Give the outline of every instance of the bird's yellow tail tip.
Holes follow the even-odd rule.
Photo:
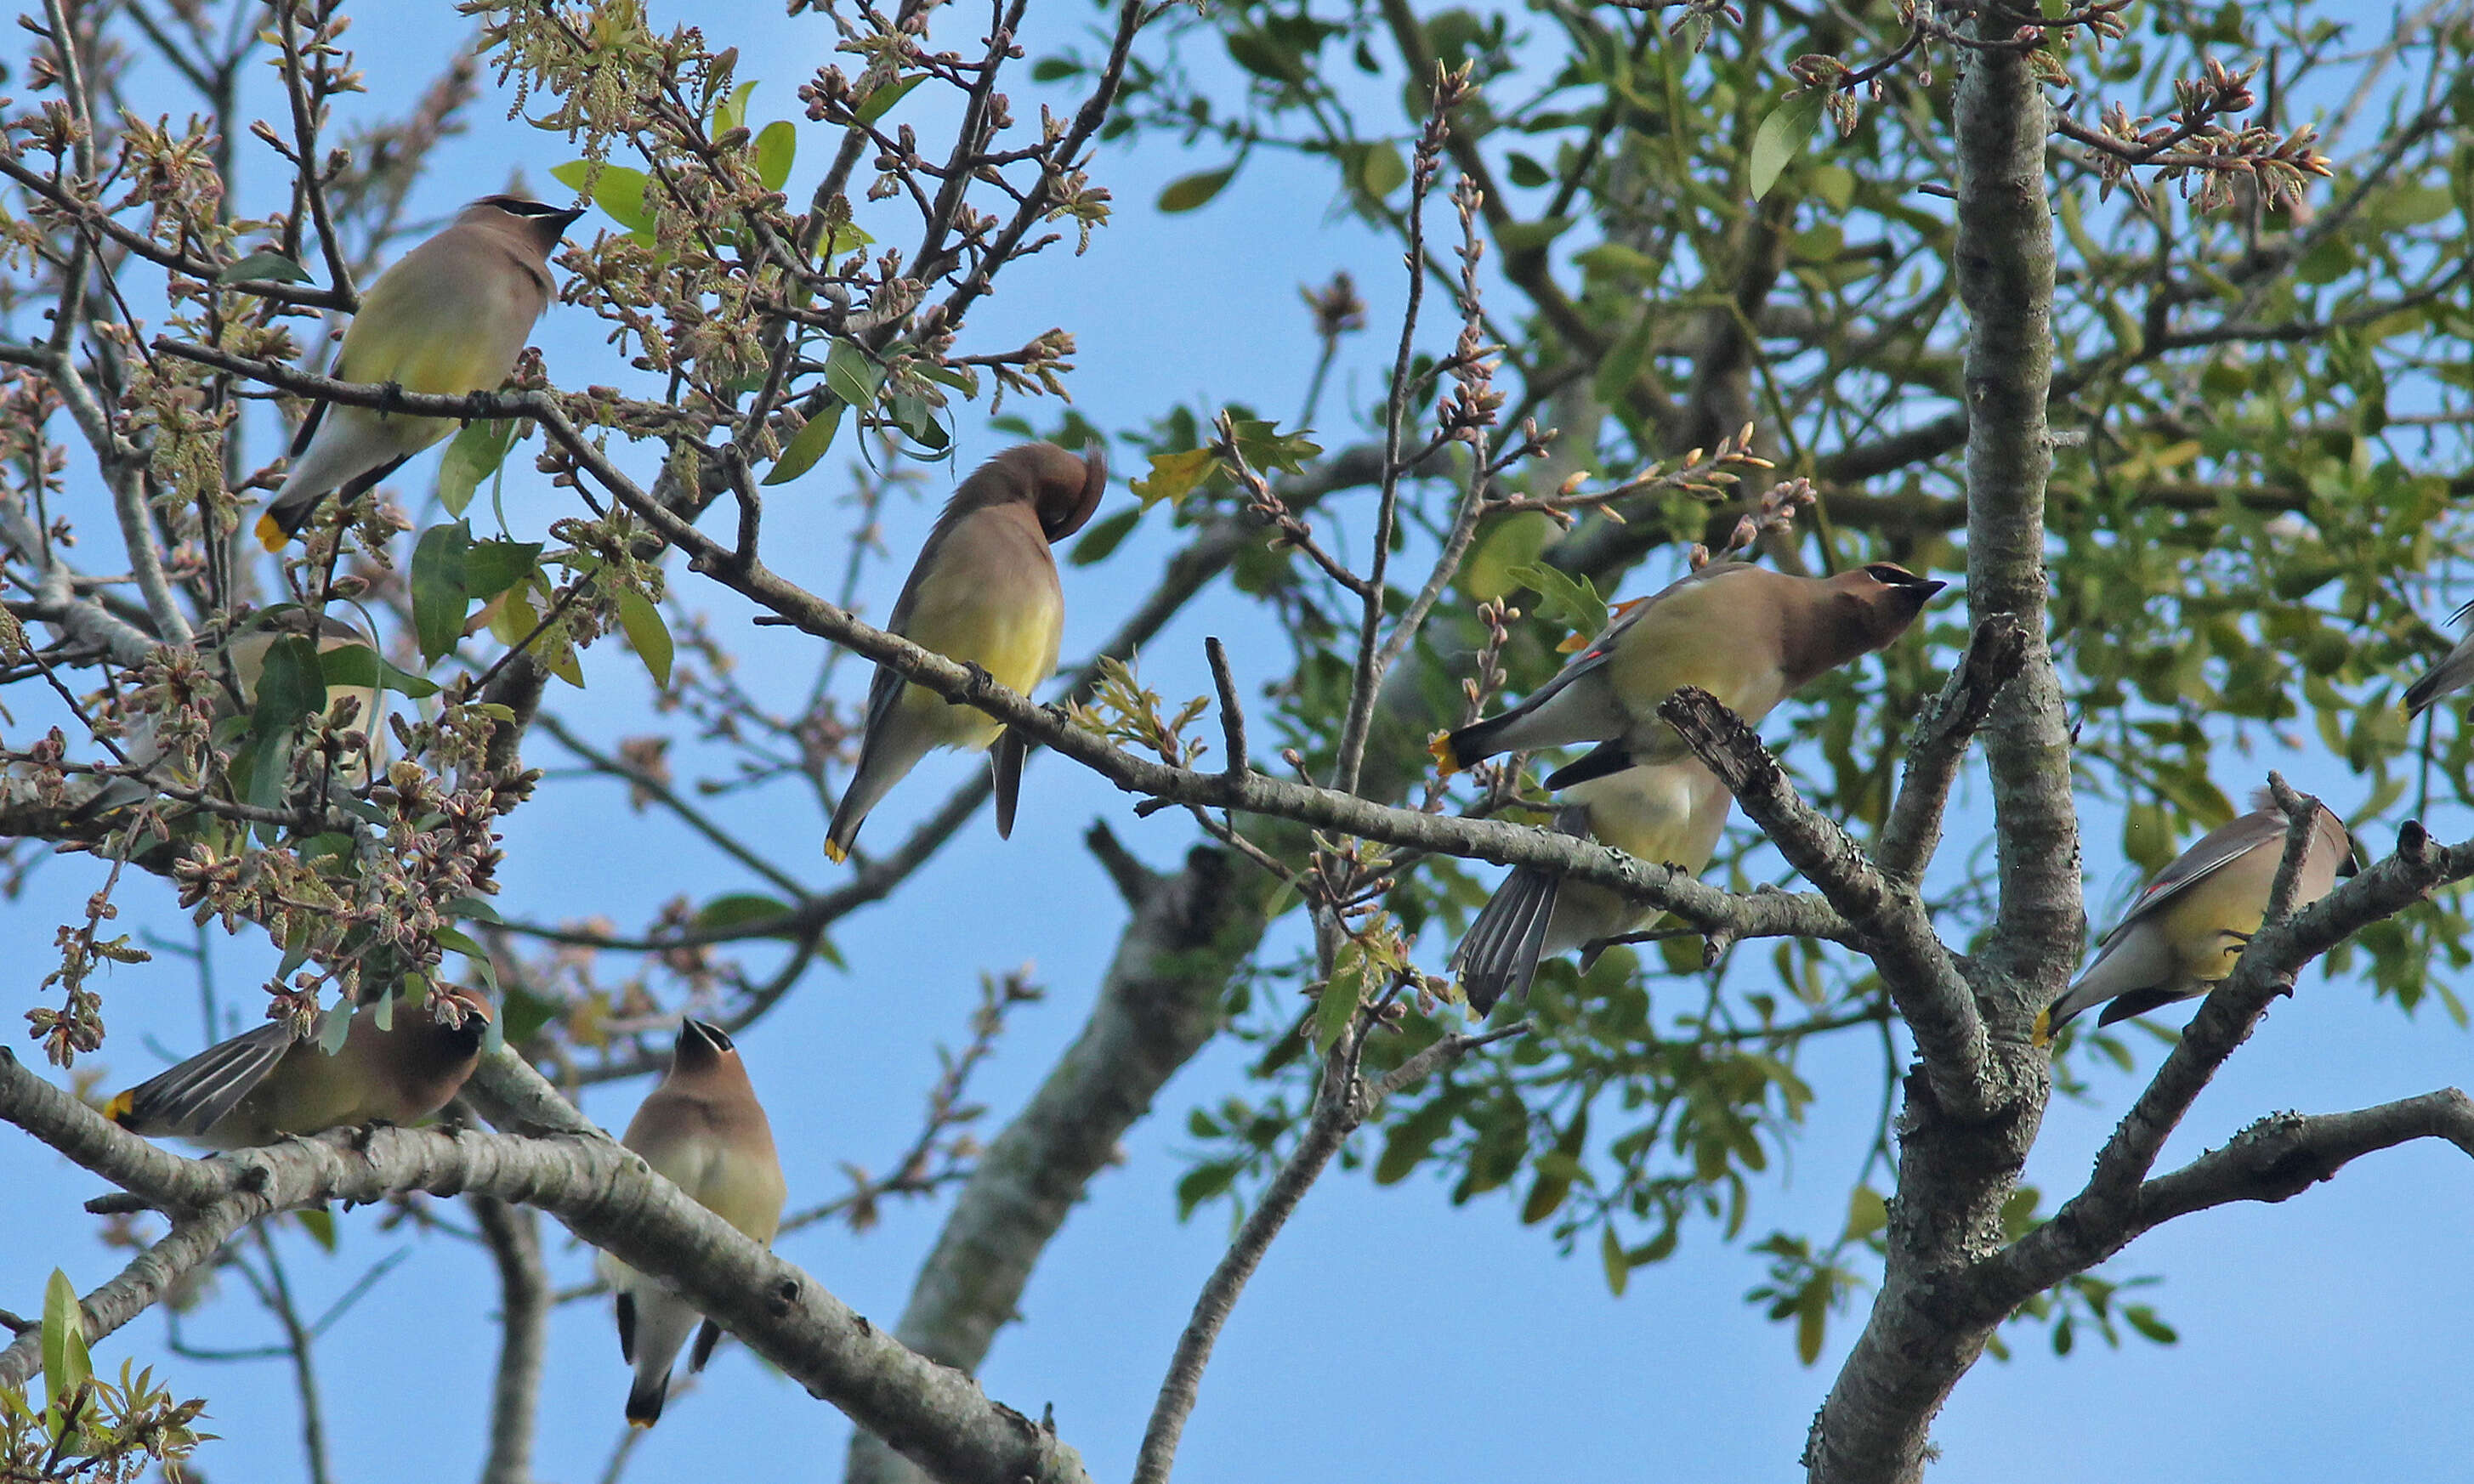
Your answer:
[[[1460,770],[1462,766],[1453,749],[1450,732],[1436,733],[1430,740],[1427,750],[1440,766],[1442,778],[1447,778]]]
[[[627,1424],[632,1430],[648,1430],[655,1425],[655,1420],[647,1418],[630,1417]]]
[[[824,842],[823,850],[829,861],[835,864],[843,863],[847,856],[847,848],[829,836]]]
[[[133,1108],[133,1099],[131,1091],[123,1091],[111,1098],[103,1111],[106,1117],[113,1122],[125,1124]]]
[[[2051,1038],[2050,1008],[2039,1010],[2032,1026],[2030,1042],[2039,1049],[2049,1046]]]
[[[290,540],[290,533],[270,510],[260,515],[255,529],[255,533],[265,549],[271,552],[280,551]]]

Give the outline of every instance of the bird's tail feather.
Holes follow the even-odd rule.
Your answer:
[[[1517,867],[1508,875],[1467,932],[1454,955],[1468,1006],[1482,1017],[1504,996],[1524,997],[1533,979],[1560,890],[1560,877],[1531,867]]]

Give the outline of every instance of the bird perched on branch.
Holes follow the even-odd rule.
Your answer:
[[[365,293],[330,371],[341,381],[392,385],[416,394],[456,395],[494,390],[506,380],[554,290],[547,265],[565,231],[583,212],[508,195],[492,195],[470,203],[448,227],[397,260]],[[291,444],[292,467],[255,529],[268,550],[279,550],[303,528],[326,493],[339,490],[347,500],[367,490],[413,455],[455,432],[455,420],[314,403]]]
[[[935,523],[895,603],[886,628],[913,643],[982,670],[1007,688],[1026,695],[1055,673],[1062,633],[1062,596],[1051,545],[1079,530],[1092,515],[1107,485],[1104,450],[1096,445],[1080,458],[1048,443],[1007,448],[962,482]],[[860,760],[830,824],[824,849],[831,860],[843,860],[869,811],[932,748],[996,749],[992,757],[999,835],[1010,836],[1026,744],[985,712],[908,683],[899,672],[880,664],[869,691]]]
[[[687,1018],[677,1036],[670,1066],[635,1113],[621,1141],[659,1173],[749,1238],[768,1245],[779,1225],[787,1192],[769,1125],[731,1037],[715,1025]],[[631,1425],[653,1426],[664,1407],[675,1356],[694,1331],[690,1370],[701,1371],[719,1337],[721,1328],[670,1289],[604,1253],[597,1258],[602,1275],[617,1294],[617,1319],[622,1355],[635,1369],[624,1411]]]
[[[1567,882],[1546,869],[1514,867],[1465,935],[1453,957],[1467,1003],[1482,1017],[1502,996],[1525,997],[1540,956],[1583,947],[1585,970],[1605,940],[1642,929],[1661,914],[1600,885]],[[1670,864],[1691,874],[1708,866],[1734,801],[1719,779],[1696,757],[1633,769],[1570,787],[1553,824],[1560,832],[1591,838],[1647,862]]]
[[[493,1015],[487,1002],[469,989],[449,985],[427,999],[407,997],[385,1012],[374,1004],[355,1012],[341,1046],[329,1055],[314,1039],[297,1038],[285,1024],[271,1023],[231,1038],[115,1096],[106,1107],[106,1115],[141,1136],[177,1136],[216,1150],[266,1145],[281,1137],[381,1122],[409,1126],[436,1114],[460,1089],[475,1066]]]
[[[1710,563],[1646,599],[1621,605],[1614,620],[1543,686],[1505,713],[1452,731],[1431,748],[1446,775],[1498,753],[1587,742],[1600,746],[1544,780],[1554,790],[1640,765],[1673,762],[1690,754],[1680,735],[1657,714],[1659,704],[1686,684],[1709,691],[1748,724],[1756,724],[1784,698],[1824,672],[1891,644],[1913,621],[1926,602],[1946,586],[1882,561],[1823,579],[1800,577],[1743,562]]]
[[[2262,925],[2290,822],[2264,788],[2252,797],[2253,810],[2204,835],[2143,888],[2122,922],[2100,941],[2097,960],[2071,989],[2037,1017],[2033,1035],[2038,1045],[2076,1016],[2098,1004],[2106,1006],[2098,1023],[2106,1025],[2177,1000],[2204,995],[2231,972],[2244,945]],[[2339,878],[2356,874],[2354,843],[2340,818],[2315,801],[2312,832],[2296,877],[2292,904],[2296,910],[2330,892]]]

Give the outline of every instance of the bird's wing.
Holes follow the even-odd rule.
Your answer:
[[[288,1029],[279,1023],[269,1023],[219,1043],[117,1096],[109,1109],[109,1116],[135,1132],[194,1137],[203,1135],[256,1088],[296,1041]]]
[[[2150,917],[2192,887],[2249,852],[2283,839],[2287,822],[2281,812],[2268,810],[2247,813],[2207,834],[2173,861],[2142,890],[2121,921],[2098,945],[2100,955],[2132,922]]]

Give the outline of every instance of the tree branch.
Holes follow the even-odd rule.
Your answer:
[[[1973,1121],[1989,1116],[1997,1106],[1986,1099],[1986,1032],[1970,988],[1936,935],[1913,884],[1883,874],[1838,825],[1807,805],[1756,734],[1707,691],[1685,686],[1660,706],[1660,714],[1679,730],[1793,868],[1814,883],[1852,931],[1844,941],[1872,959],[1917,1041],[1936,1095],[1954,1116]]]
[[[402,1191],[485,1194],[536,1207],[557,1216],[581,1237],[641,1271],[663,1279],[774,1365],[953,1484],[1084,1484],[1079,1456],[1041,1424],[987,1399],[971,1379],[914,1353],[867,1323],[808,1275],[744,1236],[604,1136],[542,1137],[380,1127],[297,1139],[203,1161],[181,1160],[122,1130],[0,1051],[0,1114],[96,1173],[176,1213],[176,1235],[187,1222],[221,1235],[273,1211],[337,1200],[367,1204]],[[91,1295],[85,1313],[90,1338],[112,1332],[159,1295],[159,1285],[142,1295]],[[36,1368],[35,1347],[22,1341],[0,1352],[0,1385],[23,1385]]]

